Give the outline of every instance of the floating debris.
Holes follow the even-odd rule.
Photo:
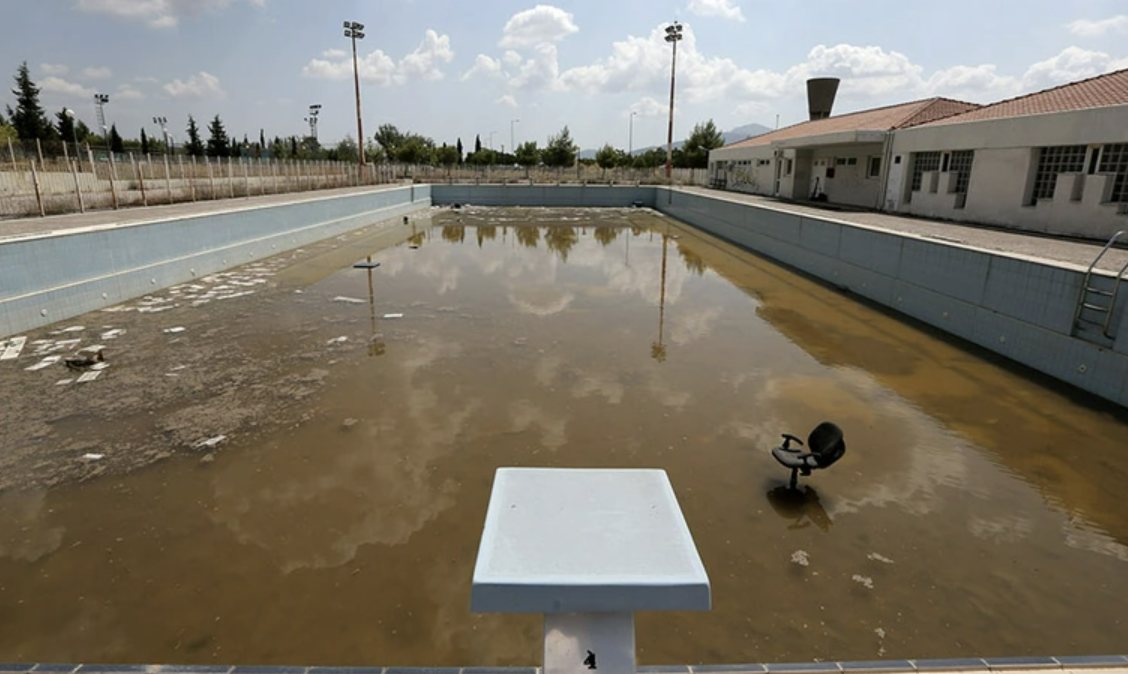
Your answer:
[[[101,332],[100,339],[104,340],[108,340],[115,339],[120,336],[126,333],[126,329],[112,329],[102,333]]]
[[[873,561],[877,561],[886,564],[894,564],[894,561],[880,554],[875,552],[871,552],[866,558]]]
[[[862,585],[868,589],[873,589],[874,585],[872,578],[867,577],[857,574],[852,575],[852,580]]]
[[[177,305],[170,306],[164,306],[158,307],[144,306],[137,309],[138,312],[143,313],[158,313],[174,309]]]
[[[74,382],[74,378],[66,378],[68,379],[63,379],[56,382],[56,386],[68,385]]]
[[[383,319],[399,319],[404,317],[404,313],[388,313],[383,315]]]
[[[27,371],[38,371],[44,369],[49,366],[56,363],[61,360],[61,356],[48,356],[39,362],[24,369]]]
[[[798,550],[791,554],[791,562],[804,567],[809,566],[809,556],[807,552],[803,550]]]
[[[162,330],[163,333],[168,334],[177,334],[186,331],[186,328],[179,326],[175,326],[177,327],[173,327],[167,328]]]
[[[227,435],[218,435],[211,438],[206,439],[196,443],[193,447],[197,448],[214,448],[223,442],[227,439]]]
[[[359,299],[343,296],[337,296],[331,301],[335,302],[355,304],[362,304],[366,301]]]
[[[353,268],[360,269],[373,269],[379,267],[381,263],[377,262],[360,262],[353,265]]]
[[[95,380],[103,373],[99,370],[88,372],[82,375],[77,378],[76,383],[87,383],[91,382]]]
[[[27,337],[21,336],[12,338],[4,342],[0,342],[0,361],[5,360],[14,360],[20,355],[27,341]]]
[[[339,336],[341,337],[334,338],[327,341],[327,345],[342,344],[348,341],[348,336]]]
[[[85,326],[71,326],[58,331],[61,333],[68,333],[79,332],[85,330]]]
[[[105,455],[98,453],[87,453],[82,456],[83,460],[91,461],[95,461],[103,459]]]

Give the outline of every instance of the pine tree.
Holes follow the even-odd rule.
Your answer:
[[[298,155],[298,145],[296,136],[290,136],[290,157],[295,159]]]
[[[64,108],[55,114],[57,120],[56,124],[56,128],[61,139],[65,142],[69,143],[74,141],[76,134],[76,128],[73,116],[67,114],[67,109]],[[0,124],[4,123],[0,120]]]
[[[111,125],[110,134],[110,147],[112,153],[119,154],[124,153],[124,142],[116,128],[116,124]]]
[[[150,145],[145,129],[142,127],[140,134],[141,153],[145,155],[149,154],[150,150]]]
[[[476,135],[475,140],[475,146],[474,152],[475,154],[480,153],[482,148],[480,140],[480,135]]]
[[[189,117],[187,131],[188,142],[185,148],[189,155],[195,157],[200,157],[204,155],[204,146],[201,140],[198,126],[191,114]]]
[[[456,149],[457,149],[458,157],[457,163],[461,165],[464,161],[463,146],[460,136],[457,140]]]
[[[10,126],[14,127],[20,138],[25,139],[50,139],[54,134],[54,127],[50,124],[44,111],[39,102],[40,90],[31,80],[28,66],[26,60],[19,68],[15,77],[16,85],[11,91],[18,101],[15,110],[7,105],[7,114]]]
[[[259,145],[262,149],[267,147],[264,130],[260,128],[260,132]]]
[[[225,128],[218,113],[213,119],[208,128],[209,136],[207,143],[207,155],[213,157],[227,157],[229,154],[229,143]]]

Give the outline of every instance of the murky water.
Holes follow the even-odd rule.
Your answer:
[[[135,373],[139,395],[168,373],[163,362],[146,385],[141,373],[152,361],[203,353],[200,370],[230,354],[269,366],[268,374],[242,373],[228,385],[205,383],[108,428],[74,420],[65,400],[45,410],[44,445],[94,434],[108,455],[135,447],[126,440],[220,391],[234,408],[268,394],[279,377],[318,384],[292,390],[276,424],[236,426],[213,460],[189,449],[128,474],[107,473],[82,482],[0,493],[0,660],[428,665],[501,665],[538,663],[540,619],[469,613],[470,580],[493,473],[498,466],[655,467],[667,469],[712,582],[714,609],[707,613],[641,614],[637,642],[643,664],[1123,652],[1128,581],[1128,426],[1121,415],[1065,393],[667,219],[642,212],[486,210],[444,214],[393,247],[364,236],[286,262],[254,298],[196,312],[183,342],[150,345],[147,357],[117,363],[103,379]],[[783,430],[803,435],[824,418],[843,426],[850,450],[837,465],[806,480],[798,495],[783,489],[786,473],[767,454]],[[133,316],[129,334],[160,331],[161,317]],[[370,273],[348,265],[368,255],[382,265]],[[24,447],[20,438],[6,437],[0,447]]]

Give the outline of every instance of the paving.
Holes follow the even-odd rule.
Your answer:
[[[764,196],[693,187],[679,188],[680,190],[731,201],[870,227],[895,233],[912,235],[954,243],[983,250],[1021,255],[1053,263],[1063,263],[1087,268],[1103,246],[1105,242],[1094,242],[1032,233],[1011,231],[990,227],[869,212],[836,210],[787,202]],[[1128,262],[1128,249],[1118,247],[1110,250],[1102,259],[1097,268],[1115,273]],[[1128,218],[1124,218],[1123,229],[1128,231]]]
[[[133,207],[116,210],[105,210],[41,217],[0,220],[0,243],[6,239],[42,235],[92,227],[115,226],[242,209],[339,197],[401,187],[400,183],[341,188],[303,192],[293,192],[245,198],[225,199],[143,207]]]

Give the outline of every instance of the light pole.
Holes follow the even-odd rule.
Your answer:
[[[633,157],[633,120],[637,112],[635,111],[631,111],[629,117],[629,127],[628,150],[628,157]]]
[[[304,120],[310,125],[310,135],[316,142],[318,139],[318,134],[317,130],[318,126],[318,118],[322,107],[321,104],[311,104],[309,107],[309,111],[308,116]]]
[[[362,124],[360,91],[357,58],[356,41],[365,37],[363,31],[364,25],[356,22],[344,21],[344,35],[351,39],[354,70],[354,79],[356,103],[358,134],[358,160],[360,167],[365,165],[364,149],[365,143]]]
[[[105,94],[95,93],[94,98],[96,104],[98,121],[103,131],[103,136],[107,144],[107,149],[110,150],[110,139],[104,111],[104,105],[110,101],[109,96]]]
[[[672,56],[669,111],[666,174],[668,182],[672,178],[672,152],[675,84],[677,42],[682,39],[682,25],[676,21],[665,29],[666,33],[665,40],[672,44]]]
[[[515,118],[510,120],[511,149],[511,152],[515,152],[516,148],[515,139],[515,124],[520,122],[520,120]]]
[[[165,143],[166,154],[172,154],[172,148],[167,127],[167,117],[153,117],[153,122],[161,127]]]
[[[76,125],[74,121],[76,116],[74,110],[67,108],[64,113],[67,118],[71,121],[73,140],[74,140],[76,161],[79,153],[79,144]]]

